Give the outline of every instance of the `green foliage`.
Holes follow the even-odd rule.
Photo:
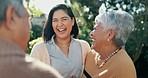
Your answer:
[[[29,55],[33,46],[36,42],[42,41],[41,37],[42,35],[42,27],[35,25],[36,26],[32,26],[32,30],[30,32],[30,38],[27,50],[27,52]]]
[[[90,44],[91,39],[89,35],[90,32],[93,27],[93,22],[94,18],[93,14],[89,11],[89,8],[85,6],[83,6],[76,2],[72,2],[72,3],[71,7],[76,17],[77,22],[79,27],[79,31],[80,30],[78,38],[81,39],[88,41]]]
[[[38,42],[42,42],[43,41],[42,37],[38,37],[38,38],[33,40],[29,42],[29,47],[27,49],[27,53],[30,54],[31,50],[36,43]]]
[[[30,6],[30,0],[25,0],[27,4],[27,8],[31,13],[31,15],[36,16],[40,16],[42,14],[44,13],[39,9],[36,9],[34,5],[32,6]]]
[[[29,8],[30,11],[33,16],[40,16],[43,12],[39,9],[35,9],[35,6],[33,6]]]
[[[34,25],[32,25],[32,28],[30,32],[30,38],[27,50],[27,52],[29,55],[33,46],[36,42],[43,41],[41,39],[42,33],[42,29],[44,29],[40,26]],[[35,6],[30,6],[29,2],[30,4],[30,0],[26,0],[28,9],[31,13],[32,16],[39,16],[44,13],[40,10],[35,8]]]
[[[32,29],[30,33],[30,41],[36,39],[37,39],[37,38],[42,36],[42,32],[43,28],[40,26],[34,25],[36,26],[32,26]]]

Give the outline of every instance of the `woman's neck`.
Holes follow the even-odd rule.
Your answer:
[[[101,55],[100,58],[102,60],[106,60],[104,59],[108,58],[109,54],[110,56],[115,50],[116,52],[117,47],[113,45],[109,46],[105,46],[107,47],[101,49],[99,53]]]
[[[66,57],[68,56],[69,52],[69,48],[71,40],[71,37],[67,38],[68,39],[64,39],[56,38],[55,36],[54,41],[55,39],[55,44],[60,48]]]
[[[65,39],[61,39],[56,37],[54,39],[56,44],[58,44],[56,45],[63,47],[61,46],[65,47],[64,46],[66,47],[70,45],[71,37]]]

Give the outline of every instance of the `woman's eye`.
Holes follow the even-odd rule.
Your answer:
[[[66,21],[64,20],[68,20],[65,18],[63,19],[62,20]]]
[[[96,28],[93,28],[93,30],[96,30]]]
[[[56,22],[58,20],[52,20],[52,22]]]

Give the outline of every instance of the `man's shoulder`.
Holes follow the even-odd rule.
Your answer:
[[[9,57],[7,58],[11,60],[2,60],[4,61],[0,63],[0,78],[2,77],[3,78],[10,78],[8,77],[15,78],[63,78],[55,69],[50,66],[47,65],[37,60],[32,58],[28,55],[24,55],[26,56],[16,56],[12,58],[13,57]],[[8,75],[9,73],[9,77]]]
[[[28,68],[31,72],[32,73],[35,75],[39,75],[40,77],[44,78],[48,77],[47,78],[49,77],[56,78],[62,78],[62,77],[55,69],[50,66],[35,59],[34,59],[27,55],[25,60],[26,62],[26,68]]]

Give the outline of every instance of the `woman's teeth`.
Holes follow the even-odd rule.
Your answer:
[[[58,29],[59,32],[65,31],[67,29]]]

